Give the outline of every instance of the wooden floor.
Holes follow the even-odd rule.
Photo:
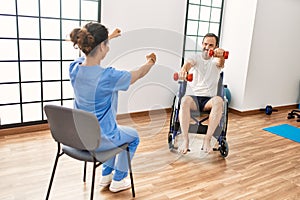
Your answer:
[[[217,151],[207,155],[200,151],[203,135],[190,134],[191,144],[191,152],[184,156],[168,151],[167,136],[169,128],[169,114],[163,111],[146,116],[124,118],[119,120],[120,124],[134,127],[140,132],[141,142],[133,161],[133,166],[136,195],[136,200],[171,200],[224,199],[228,200],[237,199],[261,199],[265,200],[284,199],[300,199],[300,143],[283,138],[262,130],[262,128],[285,123],[299,127],[300,123],[293,119],[287,120],[287,113],[291,110],[281,110],[268,116],[263,113],[249,116],[240,116],[229,112],[229,120],[227,138],[230,150],[227,158],[223,159]],[[47,189],[57,147],[48,130],[30,133],[6,136],[0,137],[0,200],[44,200]],[[87,183],[82,182],[83,163],[64,156],[59,162],[50,197],[55,200],[89,200],[91,177],[91,165],[88,165],[89,169]],[[96,185],[94,195],[96,200],[119,200],[132,199],[130,190],[113,194],[107,188],[102,191],[98,185],[101,171],[100,167],[97,171]]]

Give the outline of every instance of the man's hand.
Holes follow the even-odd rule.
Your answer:
[[[218,58],[223,57],[224,57],[224,54],[225,50],[220,48],[216,48],[214,51],[214,57],[220,57]]]
[[[188,73],[184,70],[180,70],[178,74],[179,76],[179,80],[183,80],[187,81],[187,75]]]
[[[180,71],[178,75],[179,75],[179,79],[182,80],[188,81],[187,80],[187,76],[189,71],[192,67],[194,64],[194,62],[193,64],[190,60],[189,62],[187,62],[182,66]]]

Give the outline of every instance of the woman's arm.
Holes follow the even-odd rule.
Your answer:
[[[156,55],[153,53],[152,53],[146,56],[146,62],[136,70],[130,72],[131,74],[131,84],[135,83],[137,80],[145,76],[149,71],[154,64],[155,64],[156,60]]]
[[[110,40],[114,38],[119,37],[121,34],[121,30],[117,28],[112,32],[112,33],[108,35],[108,39]]]

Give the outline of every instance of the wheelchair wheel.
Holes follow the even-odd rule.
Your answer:
[[[173,134],[169,133],[168,140],[169,149],[172,150],[174,149],[174,144],[172,142],[172,135]]]
[[[219,150],[221,155],[223,158],[227,157],[228,153],[229,153],[229,149],[227,141],[224,139],[222,139]]]

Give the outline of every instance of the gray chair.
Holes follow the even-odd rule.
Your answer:
[[[128,144],[123,145],[107,151],[95,152],[95,151],[101,144],[101,133],[99,123],[95,115],[91,113],[82,110],[53,105],[45,105],[44,110],[46,114],[48,122],[53,139],[57,142],[58,148],[52,173],[47,193],[46,200],[49,198],[50,192],[54,177],[59,157],[65,154],[73,158],[84,162],[84,170],[83,181],[86,182],[86,170],[87,162],[93,162],[93,167],[91,189],[90,199],[93,199],[95,176],[96,168],[114,156],[125,150],[127,151],[129,172],[131,181],[132,196],[135,197],[133,178],[130,158]]]

